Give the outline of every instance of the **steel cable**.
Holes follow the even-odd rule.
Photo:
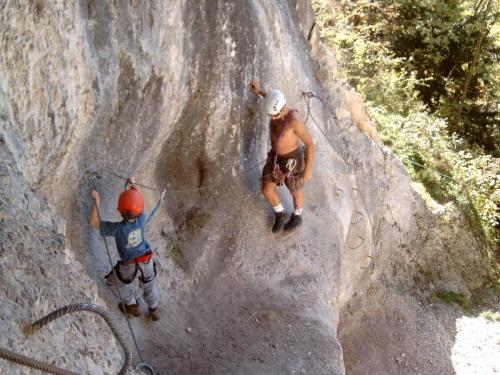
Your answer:
[[[165,190],[168,193],[191,192],[199,191],[201,190],[208,189],[213,186],[209,184],[208,185],[195,188],[168,189],[159,188],[153,187],[146,185],[140,183],[134,182],[134,185],[147,189],[155,191],[161,191]],[[223,182],[230,179],[235,179],[244,175],[254,170],[266,162],[267,158],[247,169],[242,172],[228,178],[223,179]],[[128,178],[124,176],[108,170],[104,170],[104,172],[110,175],[123,180],[127,181]],[[97,172],[93,172],[94,175]],[[261,177],[266,177],[265,175]]]
[[[335,152],[336,147],[326,134],[324,130],[318,124],[311,113],[310,102],[312,98],[317,98],[326,108],[326,103],[318,96],[311,92],[302,92],[303,97],[306,102],[308,114],[307,113],[306,122],[309,117],[311,117],[313,123],[320,131],[326,140],[330,145]],[[355,177],[357,187],[353,187],[353,191],[357,191],[361,199],[368,217],[371,229],[372,244],[374,244],[374,229],[373,224],[366,202],[362,193],[360,187],[357,175],[357,171],[359,167],[359,163],[356,159],[353,166],[353,173]],[[361,246],[364,242],[364,238],[360,236],[357,237],[361,239],[361,243],[355,247],[349,246],[350,249],[356,249]],[[329,111],[332,116],[335,120],[339,120],[333,112]],[[341,135],[343,140],[345,144],[348,150],[347,142],[342,133]],[[349,163],[343,158],[345,162],[349,165]],[[350,223],[351,226],[354,223]]]

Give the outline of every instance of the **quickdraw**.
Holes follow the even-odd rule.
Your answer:
[[[292,158],[290,159],[288,159],[286,166],[286,167],[290,174],[291,173],[292,173],[295,168],[297,164],[297,160]]]

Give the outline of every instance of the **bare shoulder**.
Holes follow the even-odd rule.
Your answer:
[[[291,127],[295,133],[305,145],[309,147],[313,142],[311,137],[304,123],[297,114],[294,114],[294,116],[291,120],[290,123]]]
[[[301,137],[305,135],[308,135],[308,132],[304,122],[303,121],[298,115],[295,115],[293,119],[290,122],[291,127],[295,133]]]
[[[294,112],[291,117],[290,122],[291,127],[294,129],[298,129],[304,127],[304,123],[300,117],[297,112]]]

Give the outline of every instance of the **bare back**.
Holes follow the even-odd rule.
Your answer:
[[[299,120],[295,111],[290,111],[285,117],[284,119],[275,120],[271,120],[269,125],[270,131],[271,144],[274,151],[280,155],[287,154],[297,149],[300,145],[300,139],[294,130],[295,124]]]

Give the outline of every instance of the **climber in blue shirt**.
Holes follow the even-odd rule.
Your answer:
[[[144,237],[145,227],[154,216],[164,196],[164,192],[148,218],[144,213],[144,199],[140,191],[127,180],[127,188],[121,194],[118,200],[118,210],[124,219],[120,222],[100,221],[97,210],[100,205],[100,198],[98,192],[94,190],[90,193],[94,201],[89,218],[89,224],[96,229],[100,229],[101,235],[115,238],[116,247],[120,257],[114,269],[118,279],[118,283],[124,302],[119,304],[119,308],[123,313],[130,314],[137,317],[141,315],[140,307],[134,295],[133,281],[139,273],[140,286],[143,291],[144,299],[148,305],[150,318],[155,321],[159,320],[158,297],[158,291],[155,284],[156,268],[151,247]],[[105,278],[108,285],[116,285],[111,271]]]

